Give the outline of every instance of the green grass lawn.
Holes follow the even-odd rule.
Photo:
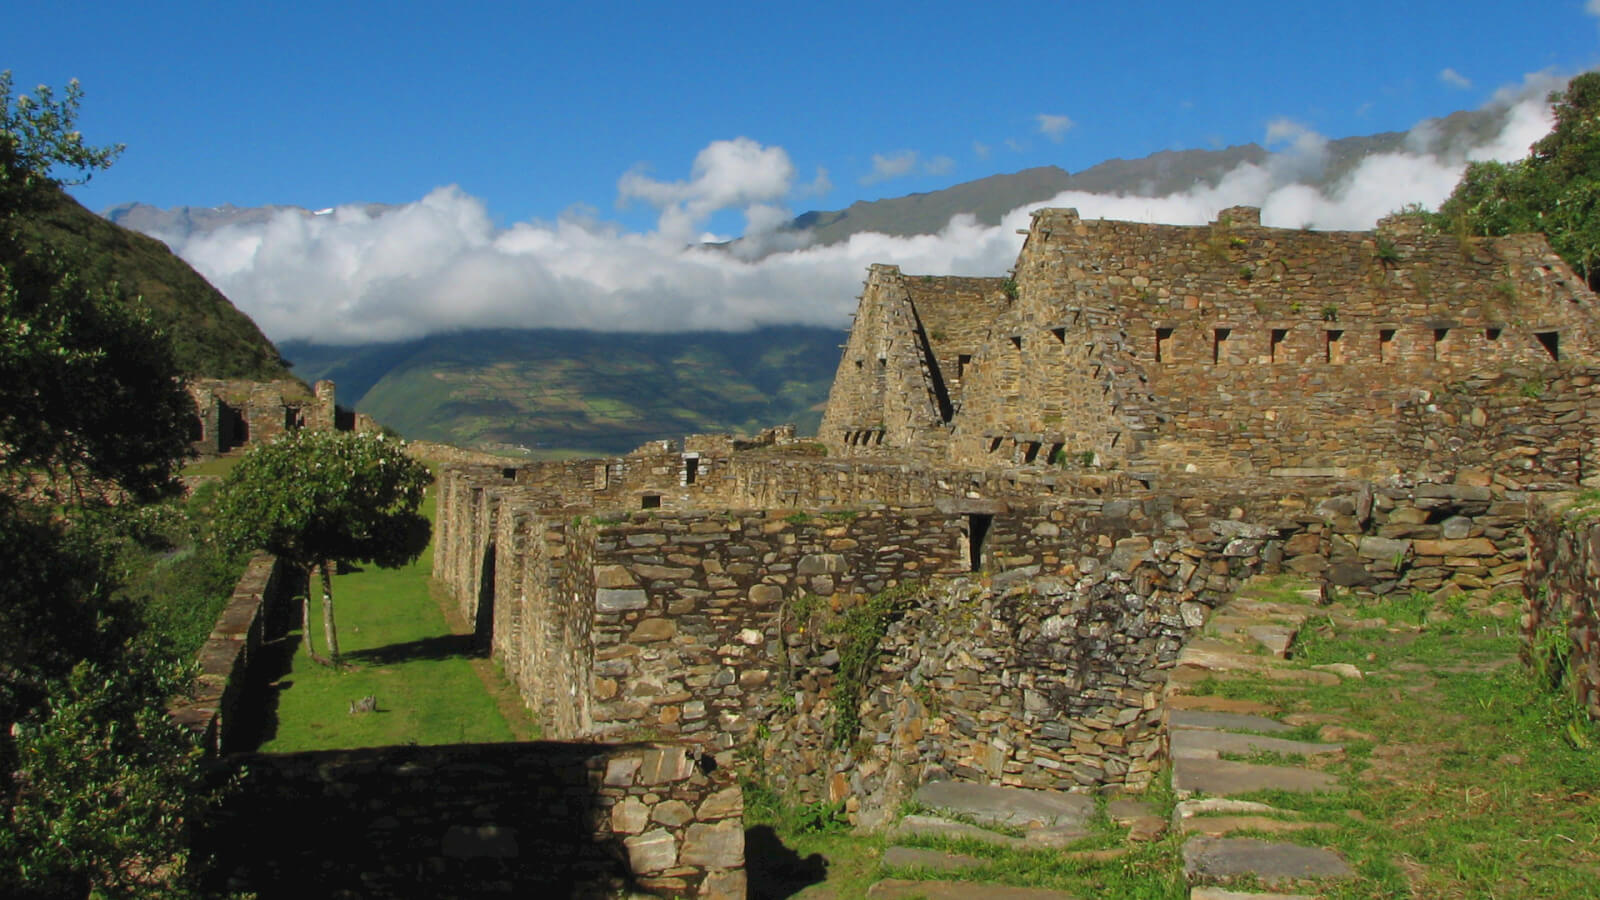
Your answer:
[[[516,713],[504,690],[493,695],[485,683],[485,673],[494,678],[492,663],[473,654],[471,635],[454,633],[431,591],[432,547],[414,564],[394,571],[370,567],[334,577],[335,608],[344,666],[337,669],[320,666],[306,655],[303,644],[294,656],[291,672],[279,681],[276,734],[260,748],[266,752],[281,752],[406,744],[435,744],[508,741],[530,736],[525,722],[509,722],[501,709]],[[323,651],[318,586],[313,582],[312,627],[319,652]],[[377,711],[351,714],[350,703],[370,695],[377,699]],[[431,488],[423,510],[432,519],[434,498]]]

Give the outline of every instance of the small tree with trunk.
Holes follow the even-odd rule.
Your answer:
[[[314,569],[320,574],[326,659],[315,652],[310,637],[309,597],[303,600],[304,630],[308,654],[323,665],[337,662],[339,655],[330,572],[336,562],[369,563],[392,569],[417,560],[429,541],[430,523],[419,511],[424,489],[433,479],[426,467],[406,454],[400,441],[375,433],[299,430],[249,450],[225,480],[215,519],[215,538],[228,550],[262,549],[302,568],[309,576]]]

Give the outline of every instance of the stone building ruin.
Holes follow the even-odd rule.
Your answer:
[[[195,456],[212,457],[252,443],[267,442],[282,434],[302,428],[330,430],[373,430],[377,427],[367,415],[354,413],[337,405],[334,381],[318,380],[308,392],[303,382],[291,379],[267,382],[214,379],[194,379],[186,386],[195,404],[197,416],[191,435],[191,446]]]
[[[441,476],[435,570],[554,738],[671,738],[699,744],[723,762],[750,761],[805,797],[843,802],[860,823],[871,824],[926,779],[949,778],[1049,788],[1148,783],[1164,754],[1161,689],[1182,645],[1244,578],[1292,570],[1337,587],[1377,593],[1508,589],[1520,583],[1527,553],[1521,531],[1529,499],[1577,485],[1597,466],[1597,299],[1538,235],[1464,241],[1391,217],[1372,232],[1312,232],[1261,227],[1257,209],[1233,208],[1198,228],[1084,220],[1071,210],[1039,210],[1009,278],[908,276],[892,266],[872,266],[816,443],[777,428],[752,441],[707,436],[650,444],[622,458],[447,468]],[[885,622],[877,665],[855,695],[842,695],[838,637],[825,624],[890,587],[924,585]],[[860,727],[842,739],[835,727],[846,704]]]

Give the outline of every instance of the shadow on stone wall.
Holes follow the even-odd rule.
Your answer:
[[[208,894],[250,890],[260,897],[389,898],[501,895],[556,898],[609,896],[620,890],[639,890],[666,895],[737,895],[728,879],[744,884],[739,794],[731,772],[702,770],[680,747],[534,742],[423,747],[400,746],[273,755],[239,754],[216,762],[216,778],[235,782],[223,803],[197,831],[197,850],[216,862]],[[624,823],[634,806],[645,810],[641,828]]]

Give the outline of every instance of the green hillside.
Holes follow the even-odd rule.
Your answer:
[[[125,300],[141,297],[156,324],[171,337],[179,365],[186,374],[207,377],[270,380],[288,376],[275,348],[250,318],[233,306],[226,297],[159,241],[110,223],[81,206],[67,194],[59,193],[52,204],[28,215],[24,231],[28,238],[54,250],[89,284],[115,284],[118,296]]]
[[[342,400],[408,437],[471,446],[514,445],[541,452],[622,453],[648,441],[699,432],[753,433],[771,425],[794,421],[803,433],[816,431],[845,333],[826,328],[774,327],[741,333],[703,332],[660,335],[551,330],[469,332],[397,344],[335,347],[293,342],[283,346],[299,378],[336,380]]]

